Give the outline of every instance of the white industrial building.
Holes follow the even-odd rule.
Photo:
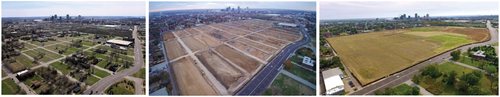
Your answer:
[[[116,48],[120,49],[125,50],[127,49],[127,47],[131,46],[132,42],[128,41],[118,40],[113,39],[111,40],[106,41],[105,47],[106,46],[113,47],[110,45],[114,45],[119,46]]]
[[[343,73],[340,68],[337,67],[337,68],[330,69],[322,72],[324,80],[325,90],[326,88],[326,94],[329,95],[334,95],[339,94],[345,91],[344,86],[344,84],[341,77],[343,76]]]

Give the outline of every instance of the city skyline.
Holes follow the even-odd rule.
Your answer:
[[[79,15],[84,16],[145,16],[146,9],[145,8],[145,3],[147,2],[141,1],[49,1],[2,1],[2,17],[32,17],[47,16],[57,15],[65,18],[68,13],[72,18]]]
[[[176,10],[181,10],[202,9],[223,9],[227,7],[236,8],[239,6],[242,9],[249,7],[249,9],[284,9],[299,10],[312,11],[316,11],[316,2],[312,1],[313,2],[150,2],[149,8],[149,12],[169,11]]]
[[[320,2],[320,12],[321,10],[320,20],[343,19],[352,19],[375,18],[392,18],[397,17],[404,14],[409,15],[413,18],[415,13],[422,17],[428,14],[432,17],[437,16],[446,16],[469,15],[498,15],[498,1],[483,1],[475,2],[467,1],[469,2],[459,1],[458,2],[452,1],[358,1],[354,2],[344,1],[338,1],[334,2]]]

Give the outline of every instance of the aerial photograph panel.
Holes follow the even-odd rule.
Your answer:
[[[95,1],[56,1],[52,2],[40,1],[2,1],[2,91],[2,95],[87,95],[91,94],[96,95],[146,95],[146,86],[145,79],[146,75],[145,68],[145,37],[146,33],[145,8],[146,2],[142,1],[115,1],[111,2]]]
[[[446,1],[338,1],[336,2],[320,2],[320,58],[320,94],[325,95],[498,95],[498,11],[498,1],[468,1],[464,2]]]
[[[150,44],[149,71],[149,95],[271,95],[316,95],[316,59],[315,55],[316,49],[316,2],[150,2],[149,25]]]

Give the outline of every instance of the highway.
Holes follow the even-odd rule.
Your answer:
[[[143,66],[144,65],[143,61],[142,48],[140,41],[137,35],[137,26],[134,26],[133,35],[134,40],[135,38],[134,45],[134,65],[132,66],[128,69],[123,70],[119,72],[117,72],[113,75],[108,76],[98,81],[98,82],[91,86],[91,88],[85,91],[84,94],[90,94],[90,91],[92,91],[94,95],[102,95],[102,94],[105,90],[107,88],[111,85],[120,80],[126,77],[135,73],[140,70]],[[142,89],[141,87],[140,87],[135,87],[137,91],[137,89],[143,90]],[[135,94],[142,94],[142,92],[138,93]]]
[[[297,25],[299,25],[302,33],[302,34],[306,37],[301,40],[295,43],[293,43],[284,48],[274,59],[270,62],[257,74],[253,77],[251,81],[247,82],[247,84],[234,95],[259,95],[265,91],[268,86],[272,83],[275,77],[279,74],[284,61],[287,60],[290,55],[296,50],[304,45],[307,45],[311,40],[310,36],[305,32],[304,27],[300,25],[296,18],[294,16],[294,21],[295,21]]]
[[[450,55],[451,51],[455,51],[457,49],[461,49],[462,52],[465,52],[469,47],[472,48],[474,47],[487,45],[498,42],[498,33],[493,27],[492,28],[489,20],[486,24],[489,31],[491,38],[490,40],[483,42],[465,45],[446,52],[434,57],[428,59],[412,67],[400,72],[393,75],[387,78],[381,80],[365,87],[361,90],[359,90],[350,94],[351,95],[374,95],[373,91],[380,89],[383,91],[386,87],[394,87],[403,83],[408,80],[412,78],[414,74],[419,74],[421,73],[417,70],[420,68],[425,66],[430,63],[443,63],[447,61],[447,60],[452,57]]]

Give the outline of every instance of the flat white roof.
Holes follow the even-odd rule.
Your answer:
[[[278,23],[278,25],[287,26],[296,27],[298,25],[291,23]]]
[[[152,96],[168,96],[168,91],[167,93],[166,87],[164,87],[150,94]]]
[[[111,39],[113,40],[109,40],[106,42],[111,43],[123,45],[128,45],[132,43],[132,42],[120,40]]]
[[[485,51],[482,51],[480,50],[476,52],[472,55],[476,56],[487,57],[484,55]]]
[[[325,84],[326,94],[331,94],[344,90],[344,84],[340,76],[340,74],[343,74],[341,70],[337,67],[337,68],[330,69],[325,71],[323,71],[324,84]]]
[[[310,66],[314,66],[314,62],[316,61],[312,60],[310,60],[312,59],[306,56],[304,56],[303,59],[302,63],[307,65]]]
[[[22,71],[21,71],[16,74],[19,75],[20,75],[25,73],[29,71],[27,69]]]

